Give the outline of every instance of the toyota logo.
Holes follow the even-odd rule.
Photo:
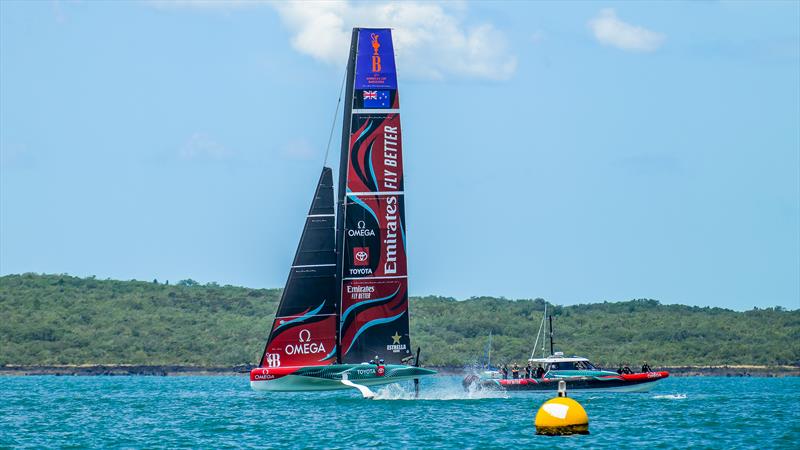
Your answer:
[[[363,262],[367,260],[368,258],[368,253],[364,251],[360,251],[355,254],[355,259],[360,262]]]

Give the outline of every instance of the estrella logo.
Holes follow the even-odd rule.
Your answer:
[[[372,73],[381,72],[381,59],[379,53],[380,44],[378,38],[379,40],[379,35],[375,33],[370,34],[372,45],[374,52],[372,56]]]

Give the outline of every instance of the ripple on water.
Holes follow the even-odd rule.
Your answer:
[[[0,447],[43,447],[66,446],[95,447],[212,447],[349,448],[363,446],[434,448],[498,448],[541,445],[565,447],[617,448],[621,445],[660,448],[706,447],[711,448],[739,447],[792,448],[800,439],[800,409],[792,406],[778,407],[774,405],[797,405],[800,379],[672,378],[662,381],[650,394],[574,394],[590,416],[590,435],[568,438],[536,437],[532,422],[539,405],[552,394],[507,394],[495,392],[463,392],[460,377],[436,377],[423,379],[420,398],[414,398],[412,383],[377,388],[378,401],[363,400],[357,392],[269,393],[251,391],[245,377],[0,377]]]

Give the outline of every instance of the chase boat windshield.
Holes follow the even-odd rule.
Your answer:
[[[602,370],[591,363],[587,358],[575,356],[565,356],[560,352],[556,352],[556,354],[545,358],[532,358],[528,361],[535,364],[540,364],[550,370],[567,370],[598,371]]]

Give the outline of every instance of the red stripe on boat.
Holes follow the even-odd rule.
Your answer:
[[[269,368],[258,367],[251,370],[250,375],[250,381],[267,381],[276,379],[293,373],[302,367],[291,367]]]
[[[639,373],[633,374],[622,374],[621,377],[625,380],[635,381],[635,380],[658,379],[665,378],[669,377],[669,372],[665,371],[660,371],[658,372]]]

